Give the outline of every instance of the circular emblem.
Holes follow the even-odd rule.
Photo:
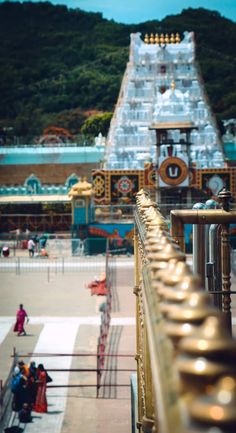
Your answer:
[[[159,169],[159,174],[163,182],[169,185],[178,185],[180,184],[187,178],[188,174],[188,167],[185,162],[181,159],[177,157],[172,157],[174,158],[168,158],[163,161]]]
[[[131,180],[127,177],[126,176],[122,176],[118,181],[117,183],[117,187],[119,191],[123,194],[125,194],[129,193],[132,189],[133,185]]]

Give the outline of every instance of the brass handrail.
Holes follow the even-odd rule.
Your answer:
[[[236,344],[224,322],[224,317],[220,311],[213,306],[211,296],[203,289],[199,276],[194,276],[190,267],[186,262],[186,257],[181,248],[184,237],[183,233],[185,211],[173,211],[173,217],[177,223],[172,230],[173,238],[168,232],[166,223],[156,206],[144,191],[137,193],[137,203],[135,215],[134,249],[135,255],[135,283],[134,292],[136,296],[137,350],[138,417],[136,426],[140,432],[177,433],[196,433],[207,432],[213,426],[226,432],[236,431],[236,417],[234,407],[236,396]],[[218,222],[219,217],[227,225],[235,215],[226,210],[217,210],[211,213],[210,222]],[[209,215],[209,211],[190,211],[191,223],[203,223]],[[220,398],[227,393],[228,398]]]

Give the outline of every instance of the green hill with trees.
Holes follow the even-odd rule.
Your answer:
[[[127,61],[130,41],[130,32],[141,32],[144,38],[145,33],[164,33],[194,31],[195,35],[198,61],[200,65],[207,93],[218,120],[229,118],[236,118],[236,23],[222,17],[219,13],[202,9],[188,9],[177,15],[167,17],[161,21],[150,21],[136,25],[127,25],[104,19],[100,13],[88,13],[78,9],[69,9],[65,6],[55,6],[49,3],[19,3],[5,2],[0,4],[0,93],[1,97],[0,112],[0,128],[12,128],[14,135],[31,136],[41,134],[43,129],[50,125],[67,128],[74,134],[78,134],[87,119],[92,115],[106,112],[106,121],[115,106]]]

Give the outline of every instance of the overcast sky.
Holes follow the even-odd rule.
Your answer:
[[[165,16],[179,14],[182,10],[190,7],[195,8],[203,7],[210,10],[216,10],[223,16],[236,22],[236,0],[156,0],[51,0],[51,3],[56,4],[64,4],[71,8],[78,8],[90,12],[101,12],[104,18],[113,19],[117,22],[124,23],[131,23],[135,24],[149,20],[162,20]]]

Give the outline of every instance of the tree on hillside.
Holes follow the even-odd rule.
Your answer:
[[[195,32],[196,48],[196,57],[200,65],[206,88],[213,110],[220,120],[228,116],[236,118],[234,92],[236,85],[235,77],[236,59],[235,49],[236,43],[236,23],[219,15],[219,13],[201,8],[197,9],[184,9],[180,15],[171,15],[160,21],[155,20],[133,25],[120,24],[103,18],[100,13],[87,13],[79,9],[69,9],[65,6],[53,5],[48,2],[13,2],[7,1],[0,3],[0,68],[1,75],[0,86],[1,103],[0,108],[0,126],[13,128],[15,135],[37,135],[47,126],[51,124],[69,129],[73,134],[78,133],[86,117],[84,113],[90,110],[110,112],[114,109],[128,58],[128,53],[131,33],[140,32],[144,38],[145,33],[174,33],[179,32],[182,36],[184,31],[191,31]]]
[[[83,125],[81,129],[81,132],[86,135],[98,136],[100,132],[103,136],[107,136],[110,124],[111,119],[113,114],[111,112],[107,112],[102,114],[96,115],[94,115],[88,118]]]

